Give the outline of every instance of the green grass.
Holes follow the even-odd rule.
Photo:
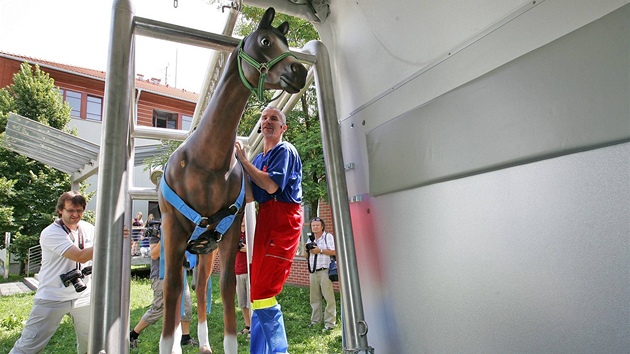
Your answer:
[[[342,352],[340,323],[339,294],[337,293],[337,302],[338,326],[332,332],[322,333],[322,327],[309,328],[311,310],[309,302],[309,289],[286,285],[282,293],[277,297],[283,311],[289,344],[289,352],[294,353],[307,353],[326,354]],[[19,336],[31,309],[34,293],[0,297],[0,353],[8,353]],[[151,303],[153,295],[147,270],[140,268],[132,271],[130,322],[131,327],[135,326]],[[223,354],[223,321],[222,316],[223,306],[219,295],[218,275],[212,275],[213,288],[211,313],[208,320],[209,339],[214,354]],[[45,354],[76,353],[76,348],[74,330],[70,319],[66,316],[43,352]],[[162,325],[160,321],[144,330],[139,338],[138,348],[130,351],[130,353],[157,353]],[[191,335],[196,338],[197,325],[195,292],[191,292],[193,299],[193,320],[191,324]],[[239,349],[237,353],[249,353],[249,342],[242,336],[238,336]],[[237,330],[243,329],[244,325],[241,312],[237,307]],[[185,347],[183,353],[198,353],[197,348]],[[18,281],[14,277],[8,281]]]

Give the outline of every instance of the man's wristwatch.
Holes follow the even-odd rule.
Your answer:
[[[320,249],[320,254],[323,254],[323,249]]]

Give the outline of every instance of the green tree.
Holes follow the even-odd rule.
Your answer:
[[[71,183],[69,175],[0,146],[0,201],[2,205],[0,212],[0,226],[4,227],[1,231],[13,233],[10,250],[20,261],[23,274],[28,248],[38,244],[40,231],[56,218],[55,206],[59,195],[70,189]],[[54,80],[37,66],[33,67],[25,62],[14,76],[12,84],[0,90],[0,139],[4,138],[9,111],[24,116],[63,131],[70,120],[70,105],[64,102],[59,90],[54,84]],[[82,186],[83,193],[87,186]]]

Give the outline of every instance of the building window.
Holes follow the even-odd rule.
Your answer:
[[[102,121],[102,113],[103,99],[100,97],[88,95],[89,94],[64,89],[60,89],[64,101],[70,105],[71,109],[71,117],[75,118],[86,119],[94,121]]]
[[[87,102],[86,119],[91,120],[98,121],[102,121],[102,98],[88,95],[87,98]]]
[[[67,90],[61,90],[64,95],[64,101],[68,102],[71,107],[71,116],[74,117],[79,118],[81,117],[80,112],[81,114],[81,104],[82,100],[81,97],[81,93],[73,91]]]
[[[192,116],[184,115],[182,115],[182,130],[190,130],[192,123]]]
[[[157,110],[153,110],[153,126],[155,127],[166,128],[177,129],[177,123],[178,115],[177,113],[173,113]]]

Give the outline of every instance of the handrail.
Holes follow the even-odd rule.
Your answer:
[[[32,269],[33,274],[40,269],[41,265],[42,257],[42,252],[41,245],[37,245],[33,246],[28,249],[26,267],[26,275],[29,276]]]

